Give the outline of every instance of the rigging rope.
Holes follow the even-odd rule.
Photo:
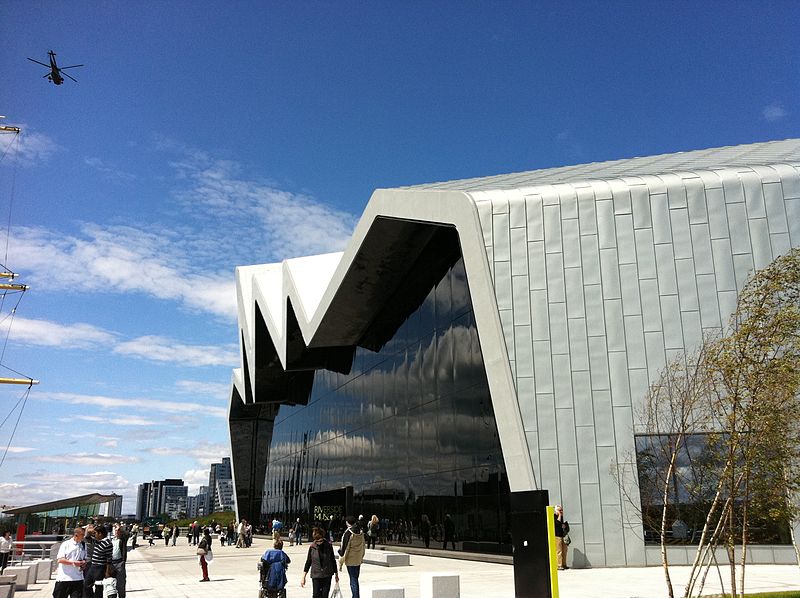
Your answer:
[[[11,319],[8,326],[3,344],[2,350],[0,353],[0,366],[7,367],[3,365],[3,361],[5,352],[9,339],[10,333],[17,307],[21,301],[22,296],[24,295],[24,291],[19,293],[19,297],[17,303],[3,320],[4,321],[10,317]],[[3,294],[3,303],[5,299],[5,294]],[[2,304],[0,302],[0,307]]]
[[[18,161],[14,161],[12,171],[11,192],[9,201],[6,240],[4,263],[8,262],[8,253],[10,236],[11,218],[15,192],[15,187],[17,168]],[[20,140],[20,133],[15,133],[15,141]],[[9,150],[10,148],[12,144],[9,144]]]
[[[31,386],[29,386],[26,390],[24,394],[21,408],[10,437],[2,457],[0,460],[0,466],[1,468],[5,460],[7,454],[9,450],[18,426],[28,398],[30,394]]]

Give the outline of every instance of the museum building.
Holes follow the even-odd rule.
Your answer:
[[[237,516],[253,521],[271,518],[321,520],[346,514],[378,515],[398,543],[415,539],[422,514],[431,519],[433,540],[440,542],[445,514],[454,520],[459,550],[478,552],[510,552],[510,493],[546,488],[552,503],[563,504],[572,529],[571,566],[629,566],[660,563],[658,547],[650,546],[640,507],[630,501],[640,496],[636,455],[642,444],[636,408],[668,360],[697,348],[705,332],[723,329],[747,277],[800,243],[800,140],[792,139],[374,191],[344,252],[286,260],[282,263],[240,267],[235,271],[242,364],[233,372],[229,419]],[[754,562],[794,562],[793,547],[778,542],[749,547]],[[694,550],[691,545],[670,547],[670,560],[677,564]]]

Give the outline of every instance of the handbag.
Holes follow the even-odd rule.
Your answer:
[[[206,555],[206,551],[204,548],[198,547],[196,551],[196,554],[199,555]]]
[[[338,580],[333,587],[332,591],[330,595],[330,598],[341,598],[342,596]]]
[[[568,533],[563,536],[563,540],[564,544],[568,546],[569,545],[571,544],[571,539],[569,535],[569,533]]]

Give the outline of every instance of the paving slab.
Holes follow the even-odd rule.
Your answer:
[[[143,546],[129,553],[127,569],[129,598],[175,598],[220,595],[230,598],[256,598],[258,594],[258,563],[261,555],[272,543],[258,538],[252,547],[241,549],[214,545],[214,560],[209,566],[210,583],[200,583],[201,573],[194,547],[183,543],[176,546]],[[430,556],[411,555],[410,567],[388,568],[377,565],[362,565],[360,577],[362,586],[398,585],[405,589],[405,598],[421,598],[422,575],[433,573],[459,573],[461,598],[514,598],[513,566],[500,563],[488,563]],[[663,598],[666,594],[662,569],[658,567],[641,568],[573,569],[559,572],[560,598]],[[747,568],[748,591],[800,590],[800,569],[795,565],[752,565]],[[284,549],[292,560],[288,573],[287,598],[311,597],[311,583],[302,589],[299,584],[309,544],[291,547],[285,544]],[[25,598],[49,598],[52,594],[54,580],[46,584],[34,584],[24,594]],[[679,596],[688,573],[688,567],[674,567],[670,570]],[[340,583],[345,598],[351,597],[346,569],[340,575]],[[718,580],[710,582],[709,593],[718,591]]]

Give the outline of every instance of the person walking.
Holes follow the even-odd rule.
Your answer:
[[[179,535],[180,531],[180,529],[177,525],[177,523],[173,524],[171,531],[172,545],[172,546],[176,546],[177,539]]]
[[[95,586],[95,581],[101,581],[105,578],[107,564],[110,566],[113,548],[111,540],[107,535],[106,528],[100,524],[93,529],[94,541],[90,564],[84,576],[84,598],[103,598],[103,586],[99,585]],[[89,552],[88,547],[89,542],[87,540],[87,553]]]
[[[200,531],[200,526],[196,520],[192,525],[192,542],[194,546],[198,545],[200,537],[201,529]]]
[[[338,552],[341,558],[339,562],[339,570],[341,571],[343,566],[346,566],[349,578],[352,598],[360,598],[359,575],[365,552],[365,542],[363,534],[354,516],[348,516],[345,521],[347,528],[342,537],[341,546]]]
[[[165,539],[165,546],[168,546],[171,534],[171,528],[169,528],[165,523],[162,530],[162,534],[164,541]]]
[[[375,549],[376,545],[376,541],[379,533],[380,527],[380,523],[377,515],[373,515],[367,525],[367,548]]]
[[[446,550],[448,542],[450,542],[454,551],[456,549],[455,542],[455,525],[449,514],[445,514],[444,529],[443,550]]]
[[[426,549],[430,548],[431,530],[431,524],[429,519],[427,515],[423,513],[419,527],[419,534],[423,541],[425,545]]]
[[[295,536],[295,541],[298,545],[302,545],[302,540],[304,528],[299,517],[298,519],[297,517],[294,528]]]
[[[53,594],[53,598],[81,598],[83,592],[84,582],[83,568],[86,563],[86,555],[84,543],[85,530],[78,526],[73,532],[73,536],[62,543],[57,554],[57,560],[58,566]]]
[[[208,529],[206,527],[203,531],[203,535],[198,545],[197,551],[202,572],[203,578],[198,581],[205,582],[210,581],[208,574],[208,566],[206,556],[211,551],[212,543],[211,537]]]
[[[13,547],[13,541],[11,537],[11,531],[6,531],[0,539],[0,574],[8,566],[10,558],[10,554]],[[82,533],[81,539],[82,541],[83,534]]]
[[[127,551],[127,534],[123,526],[118,524],[114,529],[114,536],[112,539],[112,545],[111,566],[114,572],[114,576],[116,579],[116,585],[118,598],[125,598],[126,594],[126,573]]]
[[[239,523],[237,527],[237,533],[238,537],[237,539],[236,548],[245,548],[245,530],[246,522],[243,518]]]
[[[554,511],[556,546],[558,570],[566,570],[570,568],[567,565],[567,559],[568,545],[565,539],[569,532],[569,523],[565,520],[562,506],[557,504]]]
[[[301,587],[305,587],[306,579],[309,572],[312,580],[312,598],[329,598],[332,576],[339,583],[339,578],[332,544],[326,538],[326,531],[316,526],[312,532],[312,542],[308,549],[308,553],[301,582]]]
[[[136,549],[138,545],[137,543],[139,531],[139,527],[138,523],[134,523],[133,527],[131,529],[131,535],[132,539],[131,544],[131,549],[134,550]]]

